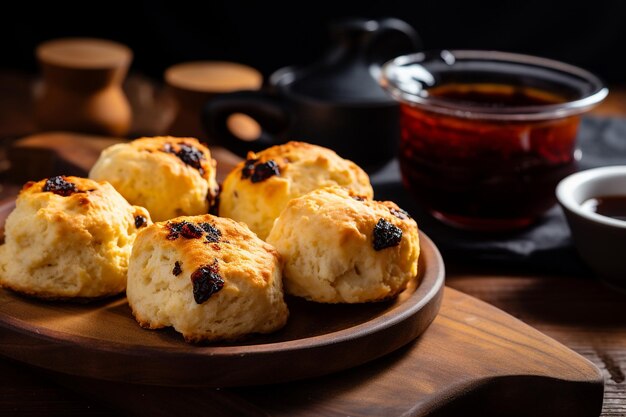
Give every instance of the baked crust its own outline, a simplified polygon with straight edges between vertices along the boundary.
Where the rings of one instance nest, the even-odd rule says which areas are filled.
[[[359,195],[369,198],[373,198],[373,191],[367,174],[353,162],[341,158],[333,150],[301,142],[289,142],[289,143],[272,147],[258,153],[249,153],[246,161],[240,163],[229,174],[224,181],[220,197],[219,214],[246,223],[260,238],[265,239],[269,233],[275,220],[290,200],[322,187],[334,185],[344,187]],[[271,161],[275,163],[278,174],[267,176],[260,175],[256,179],[253,173]]]

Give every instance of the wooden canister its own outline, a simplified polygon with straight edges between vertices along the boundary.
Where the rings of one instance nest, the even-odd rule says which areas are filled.
[[[42,71],[43,81],[41,90],[35,100],[35,107],[37,124],[41,130],[64,130],[87,133],[120,136],[127,135],[131,126],[132,114],[130,105],[122,89],[122,85],[132,58],[132,51],[126,46],[109,40],[89,38],[64,38],[47,41],[39,45],[35,51]]]
[[[206,102],[216,95],[241,90],[258,90],[262,84],[262,76],[258,71],[251,67],[237,63],[220,61],[193,61],[177,64],[168,68],[165,73],[165,81],[176,103],[176,111],[174,119],[168,130],[168,134],[175,136],[187,136],[211,140],[206,137],[201,121],[201,115],[202,109]],[[240,115],[235,117],[230,125],[233,130],[240,132],[242,136],[247,136],[251,139],[258,135],[259,129],[258,125],[244,115]]]

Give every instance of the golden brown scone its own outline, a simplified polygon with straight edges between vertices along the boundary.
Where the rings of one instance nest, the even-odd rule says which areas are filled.
[[[130,203],[142,206],[148,209],[154,221],[161,221],[183,215],[195,215],[207,213],[218,193],[218,185],[215,178],[216,170],[216,162],[211,157],[210,150],[195,138],[155,137],[138,139],[128,143],[116,144],[104,150],[90,172],[89,177],[96,180],[105,180],[111,183]]]
[[[243,224],[233,220],[209,215],[182,217],[151,225],[140,233],[133,248],[129,267],[127,297],[136,319],[142,327],[154,329],[171,326],[183,335],[186,340],[192,342],[236,339],[251,333],[269,333],[283,327],[288,317],[287,307],[283,299],[282,274],[279,255],[273,247],[259,239]]]
[[[269,233],[275,220],[290,200],[322,187],[336,185],[347,188],[356,194],[369,198],[373,198],[373,191],[367,174],[355,164],[338,156],[333,150],[301,142],[290,142],[283,145],[274,146],[256,154],[251,152],[247,155],[247,160],[238,164],[225,180],[220,198],[219,214],[246,223],[260,238],[265,239]]]
[[[393,202],[380,202],[362,199],[338,187],[330,187],[311,192],[299,198],[291,200],[276,222],[266,241],[275,246],[283,258],[285,288],[288,293],[314,301],[326,303],[356,303],[382,300],[394,296],[403,290],[409,281],[417,275],[418,256],[420,251],[417,224]]]
[[[125,290],[127,268],[132,246],[138,231],[151,223],[148,211],[141,207],[131,206],[108,182],[98,182],[84,178],[59,176],[37,182],[30,182],[25,185],[18,196],[15,209],[7,218],[5,228],[5,244],[0,247],[0,285],[19,292],[43,298],[60,299],[88,299],[117,294]]]

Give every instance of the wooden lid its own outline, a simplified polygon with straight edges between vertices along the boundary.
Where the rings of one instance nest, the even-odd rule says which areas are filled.
[[[262,84],[262,76],[258,71],[251,67],[236,63],[220,61],[193,61],[179,64],[172,66],[165,71],[165,79],[168,84],[179,89],[203,92],[215,92],[217,93],[248,89],[258,89]]]
[[[63,38],[47,41],[39,45],[36,50],[36,56],[42,62],[65,67],[83,69],[100,69],[123,66],[129,64],[132,58],[132,51],[127,47],[119,43],[108,40],[91,38]]]

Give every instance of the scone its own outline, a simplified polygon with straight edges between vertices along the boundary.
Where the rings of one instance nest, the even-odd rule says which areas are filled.
[[[59,176],[36,182],[30,182],[25,185],[18,196],[15,209],[7,218],[5,226],[5,244],[0,247],[0,284],[15,291],[43,298],[60,299],[89,299],[117,294],[124,291],[129,258],[137,232],[151,223],[149,215],[144,208],[130,205],[109,183],[74,177]]]
[[[209,215],[188,217],[181,217],[152,225],[140,233],[133,248],[129,267],[127,297],[135,318],[142,327],[153,329],[171,326],[191,342],[237,339],[247,334],[272,332],[285,325],[288,315],[288,310],[283,298],[282,275],[279,256],[276,250],[253,234],[246,226],[233,220]]]
[[[347,188],[356,194],[372,199],[373,191],[367,174],[355,164],[338,156],[333,150],[301,142],[290,142],[284,145],[274,146],[256,154],[251,152],[247,155],[247,160],[237,165],[224,181],[219,206],[219,214],[246,223],[260,238],[265,239],[269,233],[275,220],[290,200],[322,187],[337,185]]]
[[[104,150],[90,172],[89,177],[95,180],[105,180],[111,183],[130,203],[142,206],[148,209],[154,221],[161,221],[184,215],[195,215],[207,213],[216,198],[219,189],[215,178],[216,172],[216,162],[211,157],[210,150],[195,138],[155,137],[138,139],[128,143],[116,144]]]
[[[285,288],[288,293],[321,303],[357,303],[382,300],[394,296],[403,290],[409,281],[417,275],[418,258],[420,250],[417,224],[393,202],[378,202],[364,199],[338,187],[332,187],[314,191],[299,198],[290,201],[275,223],[267,239],[279,251],[284,261],[284,278]]]

